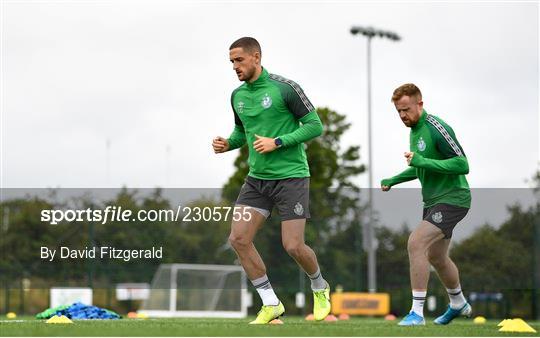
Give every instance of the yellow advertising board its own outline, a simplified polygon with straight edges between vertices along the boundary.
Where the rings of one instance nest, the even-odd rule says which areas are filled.
[[[348,292],[342,292],[340,293],[334,293],[331,295],[332,313],[338,315],[343,313],[351,315],[387,315],[390,311],[390,296],[386,293],[370,293]]]

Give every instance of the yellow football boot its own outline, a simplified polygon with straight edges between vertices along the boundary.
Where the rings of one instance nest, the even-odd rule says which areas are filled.
[[[314,306],[313,311],[314,319],[318,321],[325,319],[328,314],[329,314],[331,310],[330,295],[330,288],[327,283],[327,287],[323,290],[319,291],[313,291],[314,302]]]
[[[248,324],[267,324],[273,320],[283,315],[285,311],[283,304],[280,301],[279,304],[274,306],[268,305],[263,305],[257,315],[256,319]]]

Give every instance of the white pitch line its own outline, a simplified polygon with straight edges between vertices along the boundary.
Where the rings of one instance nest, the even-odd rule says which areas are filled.
[[[0,320],[0,323],[14,323],[21,322],[25,322],[28,320]]]

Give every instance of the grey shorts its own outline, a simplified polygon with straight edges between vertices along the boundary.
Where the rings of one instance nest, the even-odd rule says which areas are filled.
[[[289,178],[278,180],[263,180],[247,176],[237,199],[236,204],[249,206],[255,208],[267,218],[270,214],[275,205],[282,221],[296,219],[305,219],[310,217],[309,208],[309,178]]]
[[[428,208],[424,208],[423,213],[423,219],[441,229],[445,236],[444,238],[448,239],[452,237],[453,230],[457,224],[459,222],[465,217],[469,210],[468,208],[451,205],[449,204],[441,203],[432,206]]]

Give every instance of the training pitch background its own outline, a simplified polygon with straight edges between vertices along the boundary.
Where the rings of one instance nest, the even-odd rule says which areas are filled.
[[[388,321],[378,318],[354,318],[347,321],[329,322],[309,322],[300,317],[283,317],[284,325],[264,325],[254,326],[246,324],[252,317],[245,319],[154,319],[140,320],[136,319],[108,320],[99,321],[95,320],[77,321],[73,324],[46,324],[42,321],[34,320],[26,320],[22,322],[0,322],[0,336],[521,336],[525,337],[538,335],[534,333],[506,333],[498,332],[497,321],[490,321],[482,325],[473,324],[471,320],[458,320],[447,326],[439,326],[429,323],[424,327],[398,327],[396,321]],[[529,322],[537,331],[540,327],[540,322]]]
[[[216,135],[228,136],[234,126],[229,95],[239,84],[228,58],[228,45],[241,36],[255,36],[263,46],[262,66],[299,83],[315,106],[328,107],[344,115],[353,124],[342,145],[361,144],[361,163],[367,163],[366,39],[348,33],[352,25],[361,25],[394,31],[403,38],[399,43],[374,38],[372,45],[373,139],[373,184],[406,168],[403,154],[408,148],[408,129],[402,125],[389,98],[394,88],[406,82],[414,82],[423,90],[426,111],[444,118],[454,129],[470,163],[469,184],[474,188],[527,188],[538,164],[538,2],[384,1],[204,1],[35,0],[19,1],[1,0],[1,8],[1,176],[1,186],[10,188],[71,187],[135,187],[220,188],[232,173],[236,151],[216,156],[209,145]],[[354,179],[363,187],[368,186],[366,174]],[[402,186],[420,187],[416,181]]]

